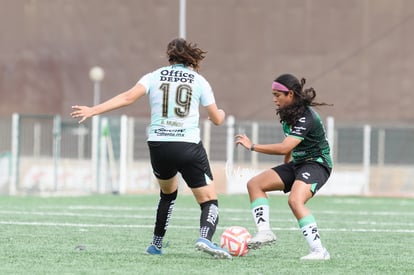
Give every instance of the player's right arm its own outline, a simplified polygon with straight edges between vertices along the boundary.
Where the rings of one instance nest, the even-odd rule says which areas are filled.
[[[120,108],[131,104],[137,100],[141,97],[146,94],[146,90],[144,86],[138,83],[133,87],[127,91],[123,92],[112,98],[100,104],[96,105],[92,107],[75,105],[71,107],[73,110],[70,115],[74,118],[80,118],[79,124],[81,123],[90,117],[97,115]]]
[[[216,125],[220,125],[224,122],[225,118],[225,113],[222,109],[218,109],[217,105],[214,103],[207,106],[206,107],[208,113],[208,117],[210,121],[211,121]]]

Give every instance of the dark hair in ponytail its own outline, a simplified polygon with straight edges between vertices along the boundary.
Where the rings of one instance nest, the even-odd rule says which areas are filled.
[[[315,102],[316,92],[312,87],[308,88],[304,88],[306,82],[306,78],[301,78],[300,82],[295,76],[289,74],[285,74],[276,78],[274,81],[279,83],[283,85],[294,93],[294,100],[292,104],[284,108],[277,110],[277,113],[282,121],[284,121],[289,125],[293,125],[296,121],[302,117],[305,111],[308,106],[323,106],[325,105],[332,106],[331,104]]]

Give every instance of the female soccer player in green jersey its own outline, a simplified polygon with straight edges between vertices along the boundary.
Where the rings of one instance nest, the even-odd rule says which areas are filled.
[[[204,58],[206,52],[198,48],[196,44],[190,43],[183,39],[178,38],[171,41],[167,47],[168,66],[162,67],[141,77],[131,89],[116,96],[101,104],[91,107],[74,105],[71,115],[75,118],[80,118],[80,123],[90,117],[129,105],[145,95],[149,97],[151,112],[151,119],[148,137],[148,143],[152,168],[160,188],[160,197],[157,210],[152,242],[145,251],[149,254],[156,255],[163,254],[162,247],[163,239],[166,232],[173,209],[178,190],[178,171],[191,189],[201,209],[200,222],[200,234],[195,244],[196,248],[218,258],[232,259],[232,257],[228,252],[211,242],[218,223],[218,200],[207,155],[200,138],[199,119],[199,106],[201,105],[206,108],[210,120],[216,125],[222,124],[225,119],[225,112],[217,107],[212,89],[207,80],[198,72],[200,63]]]
[[[271,144],[253,144],[245,134],[236,135],[236,144],[240,144],[252,151],[266,154],[285,155],[284,164],[266,170],[247,181],[247,187],[250,199],[252,212],[257,228],[257,233],[248,244],[249,248],[256,249],[263,245],[272,243],[277,239],[271,229],[269,219],[269,200],[265,192],[279,190],[289,194],[288,203],[310,248],[310,253],[300,259],[307,260],[329,260],[330,256],[326,248],[322,245],[316,222],[314,217],[305,205],[326,182],[331,174],[332,164],[330,149],[323,124],[319,115],[311,106],[328,104],[313,102],[316,95],[314,88],[304,89],[305,79],[299,80],[291,74],[283,74],[275,79],[272,85],[273,100],[277,108],[277,113],[280,118],[285,137],[281,143]]]

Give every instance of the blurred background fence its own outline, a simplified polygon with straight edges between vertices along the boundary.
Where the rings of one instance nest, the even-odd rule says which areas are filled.
[[[0,194],[69,194],[158,192],[150,165],[148,148],[146,142],[148,119],[120,116],[100,116],[98,120],[98,134],[94,140],[92,120],[80,125],[74,119],[63,119],[57,115],[15,115],[0,117]],[[364,125],[356,123],[351,125],[336,125],[333,118],[328,118],[326,123],[328,136],[335,165],[333,175],[320,193],[330,195],[339,194],[366,195],[414,196],[414,125],[397,126],[389,125]],[[259,154],[234,145],[234,134],[245,133],[256,143],[275,143],[283,140],[283,134],[278,121],[238,121],[229,116],[225,126],[215,127],[208,121],[202,121],[202,139],[208,153],[217,185],[220,193],[245,193],[245,183],[251,176],[264,169],[277,165],[284,160],[281,156]]]

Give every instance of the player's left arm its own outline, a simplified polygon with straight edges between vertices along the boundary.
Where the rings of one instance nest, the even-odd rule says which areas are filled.
[[[214,103],[207,106],[206,107],[208,114],[208,119],[214,123],[216,125],[220,125],[224,122],[225,118],[225,113],[222,109],[218,109],[217,105]]]

